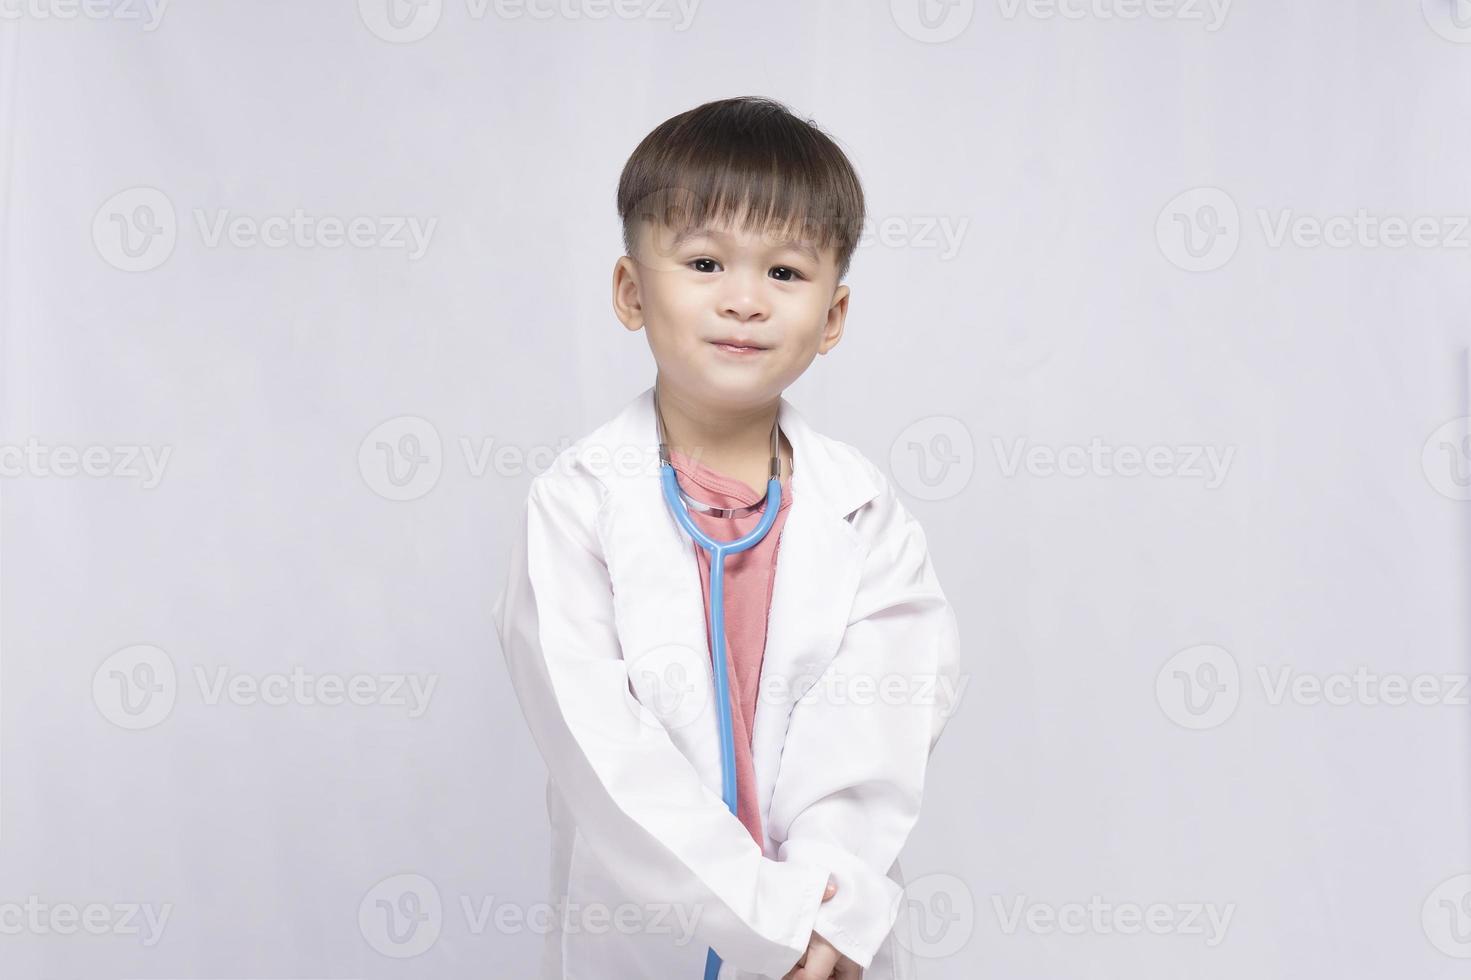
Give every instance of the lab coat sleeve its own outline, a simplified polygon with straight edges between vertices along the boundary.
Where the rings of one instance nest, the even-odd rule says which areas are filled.
[[[805,951],[829,876],[821,864],[767,859],[741,822],[704,783],[655,716],[634,699],[615,626],[611,584],[595,522],[606,491],[592,476],[548,473],[533,479],[512,553],[507,581],[493,612],[511,680],[534,740],[585,841],[633,900],[682,906],[698,916],[694,940],[713,947],[725,961],[743,970],[780,977]]]
[[[955,706],[960,646],[956,620],[938,582],[927,551],[925,535],[876,468],[872,469],[882,492],[853,518],[853,527],[869,545],[844,636],[822,675],[793,708],[770,813],[774,839],[782,839],[777,858],[819,864],[832,870],[838,893],[820,908],[813,929],[865,970],[897,919],[902,889],[888,874],[918,817],[928,758]]]

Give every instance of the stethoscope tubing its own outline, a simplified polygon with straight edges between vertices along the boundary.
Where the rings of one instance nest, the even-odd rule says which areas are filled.
[[[728,542],[716,541],[695,524],[683,493],[678,486],[674,467],[666,462],[661,465],[661,482],[664,497],[676,519],[693,540],[711,554],[712,670],[718,722],[720,752],[722,764],[722,799],[732,814],[738,814],[738,796],[732,712],[729,685],[724,616],[724,560],[727,555],[743,552],[761,541],[773,525],[779,512],[782,497],[780,481],[776,476],[769,478],[764,508],[757,526],[736,540]],[[704,980],[717,980],[722,961],[714,949],[709,948],[707,956]]]

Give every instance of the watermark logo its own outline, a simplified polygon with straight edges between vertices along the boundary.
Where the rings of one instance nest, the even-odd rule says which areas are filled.
[[[161,940],[174,907],[172,903],[163,903],[156,907],[151,903],[105,903],[95,902],[79,905],[69,902],[46,902],[33,893],[23,902],[0,902],[0,935],[69,936],[81,933],[97,936],[114,936],[137,937],[144,947],[155,947]]]
[[[168,196],[157,188],[141,186],[120,191],[101,204],[94,216],[92,230],[94,246],[105,261],[117,269],[128,272],[150,271],[162,265],[172,254],[177,241],[178,227],[174,206]]]
[[[1145,931],[1154,935],[1202,936],[1207,947],[1218,947],[1224,940],[1236,907],[1235,903],[1162,903],[1111,902],[1094,893],[1087,903],[1069,902],[1058,904],[1034,901],[1024,894],[1008,900],[999,895],[992,895],[992,904],[1003,934],[1013,935],[1022,930],[1039,936],[1060,933],[1070,935],[1134,935]]]
[[[398,959],[412,958],[425,952],[436,943],[443,927],[444,914],[439,891],[433,882],[420,874],[404,873],[385,878],[369,889],[360,902],[358,916],[360,933],[371,948],[382,955]]]
[[[368,673],[309,673],[298,664],[288,671],[257,674],[238,673],[223,665],[210,669],[196,664],[190,672],[204,705],[334,707],[343,706],[403,708],[411,720],[426,714],[439,679],[438,674]],[[139,644],[114,652],[99,666],[92,679],[92,701],[104,718],[124,729],[139,730],[156,726],[168,719],[179,697],[179,675],[172,660],[164,650],[150,644]]]
[[[578,452],[568,452],[575,440],[564,436],[558,444],[517,445],[494,436],[451,435],[448,444],[431,421],[418,416],[402,415],[376,425],[358,446],[359,470],[369,490],[389,500],[413,500],[428,494],[440,479],[446,466],[463,466],[463,473],[471,479],[534,477],[552,471],[566,474],[589,473],[602,478],[630,478],[660,475],[660,461],[657,443],[651,441],[620,445],[583,439]],[[704,457],[704,447],[691,447],[686,454],[697,463]]]
[[[412,263],[427,254],[439,218],[413,215],[355,215],[313,214],[298,206],[288,213],[246,214],[226,208],[192,208],[193,223],[205,248],[334,249],[345,247],[390,251],[401,249]],[[162,265],[174,251],[180,231],[174,204],[162,190],[141,185],[118,192],[102,204],[94,215],[92,228],[93,244],[106,263],[126,272],[150,271]]]
[[[600,21],[612,18],[625,21],[642,20],[653,23],[668,22],[676,33],[687,31],[691,27],[699,5],[698,0],[466,0],[467,15],[473,21],[483,20],[492,6],[498,20],[517,20],[525,18],[537,21]]]
[[[192,672],[204,704],[214,706],[224,703],[245,707],[260,705],[278,707],[290,705],[335,707],[343,705],[404,708],[409,719],[419,719],[427,711],[439,679],[438,674],[370,673],[337,674],[329,672],[311,673],[296,665],[288,672],[273,672],[256,675],[234,672],[227,666],[217,666],[211,671],[200,665],[195,665]]]
[[[818,703],[836,707],[909,707],[920,706],[940,709],[941,716],[947,720],[955,714],[971,680],[971,674],[959,673],[955,676],[931,672],[905,673],[892,672],[876,673],[827,669],[817,675],[803,674],[789,680],[784,676],[763,677],[758,685],[759,700],[778,705]]]
[[[867,217],[863,220],[857,245],[862,248],[877,244],[886,248],[924,250],[937,250],[939,261],[948,261],[959,253],[970,222],[967,216],[954,217],[946,215],[889,216],[877,221]]]
[[[1167,661],[1156,676],[1156,701],[1170,720],[1187,729],[1200,730],[1216,727],[1230,718],[1237,708],[1241,693],[1240,673],[1236,660],[1228,651],[1218,645],[1202,644],[1179,651]]]
[[[268,214],[263,217],[235,212],[228,208],[205,209],[196,207],[192,212],[201,240],[206,248],[215,249],[226,243],[235,248],[246,249],[260,245],[272,250],[293,247],[304,249],[349,247],[366,250],[403,250],[410,263],[426,255],[438,222],[438,217],[421,218],[415,215],[354,215],[347,217],[330,214],[310,214],[298,206],[289,213]]]
[[[699,0],[465,0],[463,14],[469,22],[479,22],[491,17],[499,21],[602,21],[611,18],[626,21],[671,22],[675,32],[686,32],[692,25]],[[406,44],[422,40],[438,27],[443,15],[443,0],[358,0],[359,18],[372,34],[389,43]]]
[[[637,903],[574,902],[563,895],[552,902],[512,903],[490,895],[459,894],[457,903],[464,923],[455,922],[452,911],[456,903],[445,904],[435,883],[418,873],[399,873],[380,880],[361,899],[358,910],[359,930],[365,941],[379,954],[396,959],[414,958],[431,949],[448,928],[462,926],[466,934],[478,938],[493,930],[497,935],[514,935],[528,932],[545,935],[556,929],[565,934],[606,935],[610,933],[672,936],[673,945],[683,947],[692,941],[703,910],[697,905],[679,905],[665,902]]]
[[[1471,415],[1447,421],[1432,432],[1422,447],[1422,470],[1431,486],[1440,494],[1454,500],[1471,500]]]
[[[891,444],[889,466],[895,482],[914,497],[929,501],[948,499],[962,492],[972,479],[975,463],[975,450],[970,431],[961,420],[952,416],[936,415],[917,420],[901,431]]]
[[[368,433],[359,446],[358,457],[359,470],[367,486],[375,493],[388,500],[403,501],[418,499],[431,491],[439,480],[443,467],[443,454],[440,436],[434,425],[421,417],[405,415],[385,421]]]
[[[1364,208],[1324,216],[1283,208],[1272,209],[1254,208],[1263,244],[1270,250],[1327,248],[1337,250],[1395,251],[1408,248],[1460,251],[1471,248],[1471,216],[1463,214],[1429,215],[1373,213]],[[1187,190],[1170,201],[1156,219],[1156,238],[1163,255],[1176,266],[1195,273],[1220,269],[1235,254],[1245,230],[1235,201],[1219,188],[1204,187]]]
[[[1471,246],[1466,234],[1471,218],[1465,215],[1421,215],[1410,217],[1395,214],[1379,215],[1362,208],[1355,209],[1352,214],[1337,214],[1321,217],[1311,214],[1301,214],[1289,208],[1279,208],[1274,215],[1269,209],[1257,208],[1256,213],[1268,248],[1280,249],[1290,242],[1294,247],[1306,249],[1324,246],[1335,249],[1400,249],[1410,246],[1426,249],[1465,249]]]
[[[1426,673],[1411,675],[1396,672],[1380,673],[1361,665],[1352,672],[1336,672],[1321,674],[1297,671],[1291,666],[1269,667],[1261,664],[1256,671],[1268,705],[1277,706],[1288,703],[1300,706],[1401,706],[1409,704],[1424,706],[1467,706],[1468,676],[1460,674],[1438,674]]]
[[[125,22],[135,21],[140,22],[145,32],[153,32],[160,25],[170,0],[0,0],[0,22],[25,20],[44,21],[72,21],[80,18],[93,21],[110,20]]]
[[[173,450],[173,446],[127,445],[108,446],[95,444],[78,447],[67,445],[48,445],[31,436],[23,444],[0,444],[0,478],[71,478],[79,475],[96,478],[138,479],[143,490],[155,489],[161,482]]]
[[[443,10],[442,0],[358,0],[358,10],[360,18],[369,31],[384,41],[396,44],[412,43],[422,39],[435,29],[441,18]]]
[[[1234,201],[1225,191],[1215,187],[1198,187],[1182,192],[1167,203],[1157,217],[1155,229],[1157,243],[1162,253],[1171,263],[1184,270],[1195,272],[1211,271],[1222,267],[1234,256],[1241,238],[1240,214]]]
[[[957,876],[945,873],[932,873],[917,877],[906,884],[898,899],[899,905],[898,915],[905,921],[894,933],[900,944],[920,958],[937,959],[953,956],[966,946],[973,935],[976,923],[976,908],[973,895],[966,882]]]
[[[1378,672],[1362,664],[1351,670],[1317,673],[1299,670],[1291,665],[1257,665],[1253,673],[1258,682],[1262,701],[1269,707],[1367,707],[1440,706],[1463,707],[1471,705],[1471,678],[1464,674]],[[1156,700],[1168,718],[1183,727],[1198,730],[1218,727],[1230,719],[1247,688],[1235,658],[1220,646],[1205,644],[1183,650],[1169,659],[1156,677]]]
[[[1040,20],[1099,21],[1146,19],[1156,21],[1201,22],[1208,33],[1216,32],[1223,26],[1231,5],[1231,0],[997,0],[1005,20],[1013,20],[1024,10],[1029,18]]]
[[[1427,23],[1433,31],[1443,38],[1456,43],[1471,43],[1471,0],[1421,0],[1422,13]]]
[[[1471,958],[1471,874],[1461,874],[1445,880],[1428,895],[1422,907],[1422,926],[1427,937],[1436,949],[1448,956],[1462,959]]]
[[[495,897],[461,895],[460,902],[468,933],[477,936],[484,934],[493,920],[496,934],[512,935],[528,932],[545,935],[556,925],[565,934],[606,935],[612,931],[622,935],[664,935],[673,937],[673,946],[685,947],[694,939],[694,931],[701,917],[701,907],[668,903],[620,903],[612,905],[602,902],[538,902],[527,904],[496,901]]]
[[[1057,474],[1069,477],[1093,476],[1102,477],[1120,476],[1130,478],[1146,474],[1153,477],[1200,479],[1208,490],[1216,489],[1225,481],[1236,450],[1235,446],[1185,444],[1177,446],[1155,445],[1143,448],[1128,444],[1113,446],[1104,444],[1100,438],[1094,436],[1087,446],[1073,445],[1054,447],[1039,444],[1029,445],[1024,438],[1016,438],[1008,451],[1000,437],[993,437],[993,450],[1002,475],[1010,479],[1024,468],[1030,476],[1047,477]]]
[[[170,714],[176,701],[178,685],[174,664],[166,652],[151,644],[137,644],[118,650],[103,661],[94,674],[92,682],[92,700],[104,718],[122,728],[130,730],[148,729],[164,721]]]
[[[770,705],[788,712],[798,705],[821,704],[832,708],[851,707],[855,709],[925,707],[936,709],[947,721],[958,709],[971,680],[969,673],[947,674],[823,670],[789,677],[781,674],[763,674],[756,685],[756,705]],[[646,724],[675,731],[702,719],[714,719],[715,701],[710,653],[672,642],[652,648],[629,662],[628,708]]]
[[[639,718],[652,725],[672,730],[683,728],[706,714],[713,688],[709,654],[697,652],[682,644],[670,643],[652,648],[630,661],[628,670],[632,690],[629,706]]]
[[[958,37],[969,25],[974,17],[975,7],[974,0],[890,0],[891,17],[898,28],[909,37],[923,43],[943,43]]]

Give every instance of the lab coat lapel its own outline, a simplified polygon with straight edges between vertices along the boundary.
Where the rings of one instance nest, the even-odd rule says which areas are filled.
[[[860,467],[845,465],[819,440],[796,409],[783,399],[779,422],[793,447],[792,500],[780,538],[753,734],[753,759],[763,828],[769,832],[768,816],[791,711],[797,700],[815,683],[838,650],[857,589],[865,548],[845,517],[877,493]],[[764,848],[772,856],[777,844],[768,837]]]

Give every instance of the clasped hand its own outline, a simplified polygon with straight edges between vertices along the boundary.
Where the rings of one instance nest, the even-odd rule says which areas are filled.
[[[792,969],[784,976],[782,980],[861,980],[862,970],[855,962],[840,953],[824,938],[815,931],[811,934],[807,950]],[[830,878],[822,899],[824,904],[836,894],[836,885]]]

